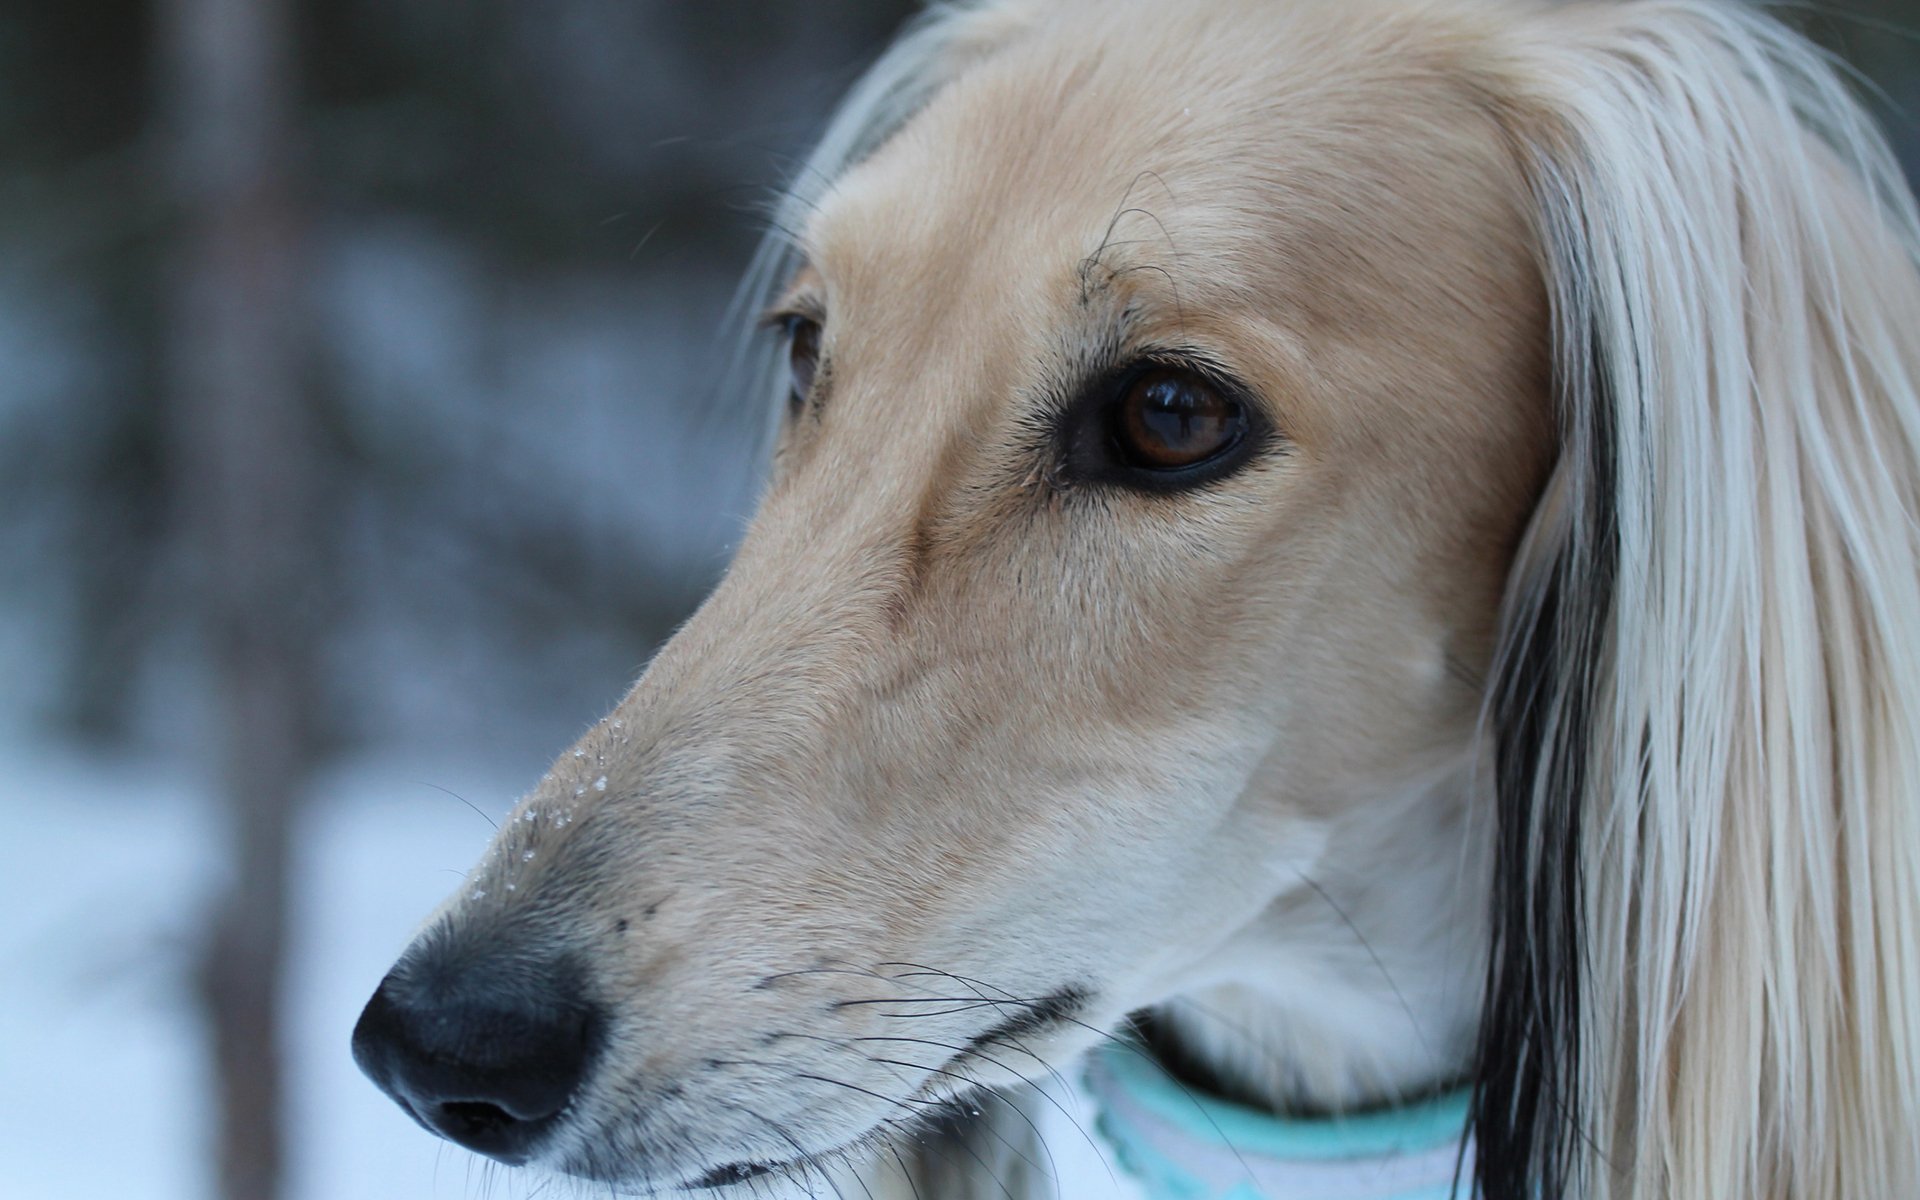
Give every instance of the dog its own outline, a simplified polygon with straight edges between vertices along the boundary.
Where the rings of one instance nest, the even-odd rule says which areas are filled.
[[[1444,1193],[1488,1198],[1909,1200],[1920,1187],[1920,220],[1888,147],[1831,62],[1783,25],[1727,0],[981,0],[927,12],[856,86],[781,208],[752,285],[771,326],[773,444],[765,491],[726,577],[610,714],[562,756],[378,987],[353,1035],[360,1065],[426,1127],[482,1153],[640,1192],[793,1186],[935,1197],[1054,1195],[1036,1111],[1091,1060],[1156,1063],[1195,1101],[1276,1118],[1391,1114],[1461,1089]]]

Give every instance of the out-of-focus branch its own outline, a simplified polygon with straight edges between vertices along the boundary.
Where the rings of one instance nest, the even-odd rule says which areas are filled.
[[[225,1200],[272,1200],[281,1169],[281,1078],[278,1039],[290,830],[307,760],[306,732],[313,699],[313,590],[316,584],[313,442],[302,394],[305,312],[301,219],[290,158],[295,126],[289,0],[160,0],[158,24],[166,165],[180,213],[180,231],[167,294],[169,457],[201,625],[213,665],[214,777],[227,807],[232,877],[213,914],[201,975],[220,1104],[218,1159]]]

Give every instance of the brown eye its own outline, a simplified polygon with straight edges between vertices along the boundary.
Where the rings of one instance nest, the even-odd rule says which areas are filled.
[[[1205,463],[1226,453],[1240,442],[1249,424],[1242,404],[1221,395],[1208,381],[1187,371],[1155,367],[1139,375],[1126,387],[1113,414],[1112,436],[1120,456],[1131,467],[1152,471],[1178,471]]]
[[[785,326],[787,336],[791,383],[790,404],[796,410],[803,407],[812,390],[818,370],[821,350],[822,329],[819,322],[809,317],[794,315],[786,319]]]

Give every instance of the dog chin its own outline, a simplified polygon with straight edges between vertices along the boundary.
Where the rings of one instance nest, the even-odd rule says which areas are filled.
[[[642,1149],[629,1149],[638,1139],[633,1130],[590,1126],[567,1130],[550,1150],[537,1156],[528,1166],[594,1185],[649,1195],[715,1196],[756,1194],[769,1181],[820,1179],[838,1164],[850,1161],[887,1136],[878,1123],[820,1151],[781,1151],[774,1147],[762,1147],[763,1153],[740,1158],[738,1145],[729,1152],[718,1147],[691,1150],[674,1156],[678,1161],[666,1162]]]

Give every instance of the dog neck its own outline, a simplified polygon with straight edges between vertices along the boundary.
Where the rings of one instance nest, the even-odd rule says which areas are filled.
[[[1211,955],[1195,986],[1156,1010],[1156,1044],[1171,1066],[1225,1096],[1276,1114],[1341,1113],[1388,1107],[1457,1085],[1470,1071],[1485,964],[1488,847],[1471,832],[1486,829],[1463,768],[1439,782],[1382,802],[1354,806],[1335,828],[1313,870],[1298,873],[1269,906]]]
[[[1153,1011],[1141,1024],[1142,1041],[1105,1046],[1089,1058],[1083,1084],[1098,1107],[1097,1128],[1115,1160],[1147,1197],[1317,1196],[1354,1200],[1442,1198],[1473,1171],[1467,1128],[1467,1088],[1485,958],[1488,848],[1470,834],[1480,828],[1466,770],[1381,803],[1353,806],[1331,834],[1324,855],[1208,959],[1202,984]],[[1458,854],[1436,854],[1435,846],[1458,846]]]

